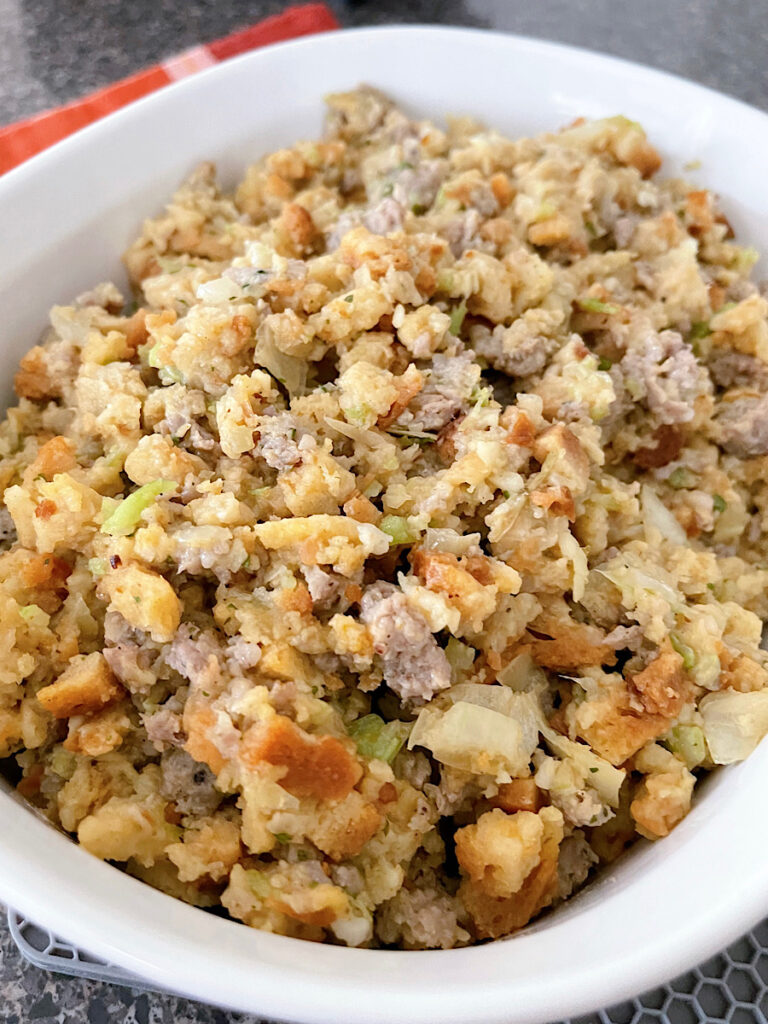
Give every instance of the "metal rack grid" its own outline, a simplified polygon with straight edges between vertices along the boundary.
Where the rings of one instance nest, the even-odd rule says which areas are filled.
[[[707,1024],[717,1022],[725,1024],[764,1024],[768,1019],[768,918],[751,932],[694,970],[637,998],[562,1024]],[[151,991],[159,991],[155,986],[121,968],[89,955],[9,909],[8,924],[13,939],[25,959],[43,970]]]

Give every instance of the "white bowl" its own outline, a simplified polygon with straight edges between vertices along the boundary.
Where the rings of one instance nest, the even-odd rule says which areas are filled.
[[[640,847],[572,902],[510,940],[461,950],[405,953],[320,946],[258,932],[183,905],[89,856],[40,820],[13,793],[0,791],[0,896],[30,917],[90,950],[168,989],[233,1008],[309,1024],[377,1024],[387,1022],[526,1024],[565,1017],[636,994],[717,951],[768,911],[767,744],[744,764],[721,771],[705,784],[690,814],[668,839]],[[138,230],[141,218],[157,209],[185,173],[200,159],[215,158],[230,183],[249,159],[319,131],[323,93],[365,82],[379,86],[414,113],[439,117],[446,112],[471,112],[512,136],[557,127],[575,118],[623,113],[642,122],[676,171],[691,160],[702,160],[693,177],[718,191],[741,238],[768,249],[768,117],[745,105],[674,77],[605,57],[532,40],[461,29],[392,28],[328,34],[282,45],[236,59],[172,86],[87,129],[0,179],[0,314],[3,377],[8,395],[17,359],[35,342],[49,307],[108,277],[122,279],[118,255]]]

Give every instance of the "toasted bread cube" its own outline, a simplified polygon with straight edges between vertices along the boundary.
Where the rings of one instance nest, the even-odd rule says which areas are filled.
[[[37,695],[38,702],[56,718],[65,718],[75,715],[97,713],[105,706],[120,699],[125,693],[113,674],[102,653],[96,652],[88,655],[74,657],[61,676],[53,683],[41,689]]]
[[[181,617],[181,604],[170,584],[159,574],[135,565],[127,565],[105,575],[100,581],[100,593],[109,597],[112,609],[118,611],[131,626],[149,633],[153,640],[163,643],[171,640],[179,625]]]

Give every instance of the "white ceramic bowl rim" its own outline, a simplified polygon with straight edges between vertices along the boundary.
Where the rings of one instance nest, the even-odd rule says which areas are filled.
[[[627,997],[692,965],[739,935],[768,909],[768,818],[763,777],[768,766],[765,743],[749,761],[708,782],[705,795],[669,840],[641,849],[569,905],[510,941],[454,951],[407,953],[318,946],[266,934],[200,912],[155,891],[87,855],[32,814],[13,794],[0,795],[4,827],[0,848],[0,895],[23,913],[98,954],[168,988],[190,996],[275,1018],[341,1024],[382,1024],[386,1021],[522,1024],[568,1016]],[[179,174],[171,154],[174,146],[188,159],[243,146],[247,134],[238,111],[214,117],[211,96],[250,97],[259,82],[276,105],[293,90],[298,98],[282,119],[284,144],[299,136],[291,118],[294,110],[304,132],[320,113],[309,97],[365,79],[417,104],[420,111],[437,117],[458,105],[447,96],[447,74],[463,82],[470,110],[474,93],[461,60],[476,70],[503,67],[506,88],[525,72],[531,91],[509,101],[520,129],[555,127],[574,116],[624,112],[648,123],[667,151],[676,152],[677,124],[685,125],[686,158],[703,154],[714,185],[731,198],[736,223],[753,240],[768,244],[768,208],[760,199],[768,139],[768,118],[757,110],[677,78],[615,59],[544,42],[468,29],[394,27],[330,33],[280,45],[240,57],[170,87],[81,132],[0,179],[0,305],[9,365],[32,343],[31,325],[53,301],[68,298],[76,282],[93,283],[98,258],[112,269],[115,261],[114,238],[99,232],[129,188],[133,207],[114,215],[121,228],[151,211]],[[51,252],[59,262],[56,280],[43,279],[33,293],[34,320],[23,297]],[[156,175],[134,156],[148,157],[145,128],[163,139]],[[72,256],[85,237],[89,243],[82,267],[72,270],[60,254]],[[295,81],[295,68],[323,83],[315,88]],[[199,145],[190,143],[189,131],[200,130],[197,111],[205,122]],[[447,64],[436,80],[421,71]],[[489,107],[492,86],[477,87]],[[272,149],[273,122],[261,149]]]

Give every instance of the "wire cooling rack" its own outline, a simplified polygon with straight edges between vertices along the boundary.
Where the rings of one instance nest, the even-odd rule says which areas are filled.
[[[768,1020],[768,918],[750,933],[694,970],[665,985],[616,1006],[562,1023],[567,1024],[706,1024],[717,1022],[725,1024],[765,1024]],[[22,955],[34,965],[44,970],[151,991],[157,990],[155,986],[121,968],[89,955],[9,909],[8,922],[11,934]]]

